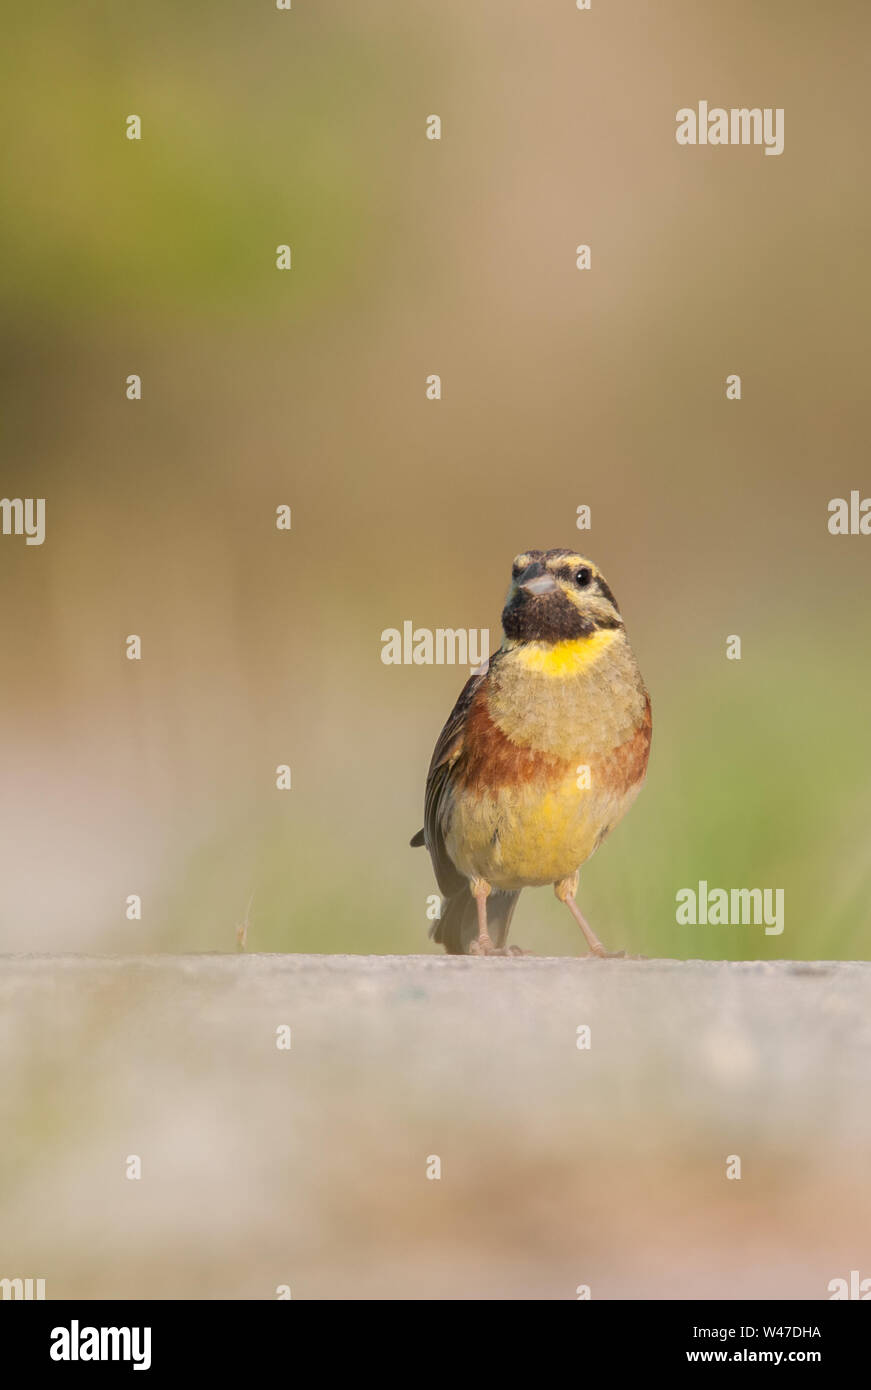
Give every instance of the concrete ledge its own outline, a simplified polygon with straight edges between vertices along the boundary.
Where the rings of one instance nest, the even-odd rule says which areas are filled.
[[[7,1079],[0,1123],[0,1216],[7,1276],[46,1277],[48,1296],[274,1297],[277,1284],[291,1284],[294,1297],[566,1297],[586,1283],[595,1297],[827,1297],[827,1282],[858,1267],[871,1276],[867,1174],[871,1157],[871,962],[748,962],[254,955],[0,957],[0,1037]],[[130,1153],[142,1158],[141,1181],[124,1175]],[[726,1178],[729,1156],[741,1158],[741,1179]],[[275,1046],[280,1026],[291,1028],[290,1051]],[[426,1177],[432,1155],[441,1161],[441,1178]],[[579,1029],[589,1028],[589,1047],[578,1048]]]

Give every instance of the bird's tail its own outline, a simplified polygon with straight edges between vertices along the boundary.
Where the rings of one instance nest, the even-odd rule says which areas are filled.
[[[472,943],[477,939],[478,932],[476,903],[468,887],[464,886],[460,891],[444,900],[441,915],[429,931],[433,941],[443,944],[448,954],[468,954]],[[502,947],[506,944],[510,924],[519,896],[519,891],[497,891],[491,893],[487,901],[487,918],[489,934],[495,946]]]

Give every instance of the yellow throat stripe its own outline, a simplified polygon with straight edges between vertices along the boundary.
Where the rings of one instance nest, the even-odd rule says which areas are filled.
[[[531,642],[515,648],[514,659],[528,671],[555,677],[563,677],[577,674],[593,664],[621,632],[620,628],[598,630],[587,637],[550,644]]]

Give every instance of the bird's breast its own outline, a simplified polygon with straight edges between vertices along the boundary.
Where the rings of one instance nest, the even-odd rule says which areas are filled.
[[[650,702],[631,654],[626,646],[627,659],[592,662],[581,670],[537,669],[519,660],[501,661],[482,684],[466,716],[462,753],[455,769],[446,837],[447,850],[462,873],[483,877],[496,887],[510,888],[556,881],[573,873],[588,858],[638,794],[646,770],[651,736]]]

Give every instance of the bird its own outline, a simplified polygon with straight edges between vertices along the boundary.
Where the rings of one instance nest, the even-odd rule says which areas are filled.
[[[463,688],[435,746],[426,780],[423,827],[409,843],[428,849],[443,902],[429,935],[450,954],[500,956],[529,954],[506,940],[521,890],[551,884],[582,930],[592,958],[609,955],[575,902],[580,867],[591,857],[636,799],[646,776],[652,733],[651,701],[627,636],[618,603],[594,562],[570,549],[527,550],[515,557],[502,617],[503,639],[484,670],[474,673]]]

